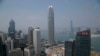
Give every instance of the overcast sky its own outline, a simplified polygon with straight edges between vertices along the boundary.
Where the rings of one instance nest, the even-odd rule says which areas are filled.
[[[16,25],[16,30],[19,30],[20,29],[24,31],[27,31],[27,28],[31,26],[34,27],[40,27],[42,29],[47,29],[47,25],[48,13],[48,6],[51,5],[54,7],[55,19],[55,28],[58,29],[69,28],[70,26],[70,22],[72,19],[74,27],[80,27],[78,26],[85,27],[99,27],[100,25],[100,0],[2,0],[2,1],[0,0],[0,31],[6,31],[8,30],[9,22],[12,18],[15,21]]]

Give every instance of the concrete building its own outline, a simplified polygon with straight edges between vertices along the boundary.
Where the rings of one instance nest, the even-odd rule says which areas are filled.
[[[41,51],[41,37],[40,30],[41,29],[38,28],[34,29],[33,34],[33,38],[34,36],[33,41],[35,53],[37,56],[40,55]]]
[[[20,48],[16,48],[18,49],[11,50],[11,53],[10,51],[9,56],[24,56],[22,55],[23,53]]]
[[[28,45],[33,45],[33,27],[29,27],[28,32]]]
[[[24,43],[24,38],[16,38],[14,41],[14,48],[19,48],[21,43]]]
[[[8,48],[6,44],[2,41],[1,36],[0,39],[0,56],[8,56]]]
[[[6,43],[3,43],[2,47],[3,45],[3,56],[9,56],[9,51],[8,47]]]
[[[91,51],[91,56],[100,56],[100,52]]]
[[[54,47],[53,47],[46,49],[46,52],[47,56],[64,56],[64,46],[56,46]]]
[[[48,19],[48,36],[49,44],[53,45],[54,43],[55,45],[54,34],[54,13],[53,6],[49,6]]]
[[[32,45],[29,46],[24,49],[24,56],[35,56],[34,51],[34,49]],[[23,53],[20,48],[19,48],[12,50],[9,54],[9,56],[23,56]]]
[[[2,43],[3,45],[2,41],[2,38],[0,36],[0,56],[3,56],[3,48]]]
[[[0,31],[0,35],[3,42],[5,42],[6,38],[5,33]]]
[[[12,44],[14,44],[12,39],[10,38],[12,37],[8,37],[6,41],[4,42],[7,44],[9,52],[14,49],[14,45]]]
[[[29,46],[25,48],[24,51],[25,52],[24,55],[27,56],[35,56],[34,50],[33,46]]]
[[[91,36],[90,38],[91,34],[90,30],[86,30],[84,31],[77,32],[76,38],[75,41],[75,56],[90,56],[91,48]]]

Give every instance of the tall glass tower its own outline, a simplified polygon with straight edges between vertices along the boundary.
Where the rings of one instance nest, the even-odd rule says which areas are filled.
[[[78,32],[75,40],[75,56],[90,56],[91,46],[91,39],[90,34],[91,36],[90,31],[91,30],[84,30],[86,31],[82,31]]]
[[[52,45],[55,43],[54,36],[54,13],[53,6],[49,6],[48,19],[48,32],[49,44]]]
[[[14,20],[11,20],[9,23],[8,33],[11,38],[14,39],[15,39],[15,24]]]
[[[3,49],[2,42],[1,35],[0,37],[0,56],[3,56]]]

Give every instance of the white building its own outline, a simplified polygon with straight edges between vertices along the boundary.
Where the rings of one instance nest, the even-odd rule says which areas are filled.
[[[13,48],[13,39],[12,41],[11,37],[8,37],[6,41],[4,42],[7,44],[8,48],[9,51],[13,50],[14,46]]]
[[[25,56],[35,56],[34,51],[34,50],[33,46],[30,46],[24,49],[25,54],[24,52]]]
[[[0,37],[1,37],[3,42],[6,40],[5,33],[0,31]]]
[[[39,55],[41,52],[41,41],[40,34],[40,30],[41,29],[38,28],[34,29],[33,34],[33,41],[35,52],[36,55]]]

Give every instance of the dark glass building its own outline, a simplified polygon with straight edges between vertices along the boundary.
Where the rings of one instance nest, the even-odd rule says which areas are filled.
[[[75,50],[75,40],[71,40],[69,41],[65,41],[65,56],[74,56]]]
[[[0,56],[3,56],[3,49],[2,42],[1,35],[0,37]]]
[[[2,42],[1,36],[0,38],[0,56],[8,56],[8,49],[6,44]]]
[[[84,30],[86,31],[81,31],[77,33],[75,43],[75,56],[90,56],[91,47],[91,43],[90,30]]]
[[[3,56],[8,56],[8,49],[6,44],[5,43],[1,46],[3,46]]]
[[[13,39],[15,39],[15,24],[14,20],[11,20],[9,24],[8,33],[9,36]]]

